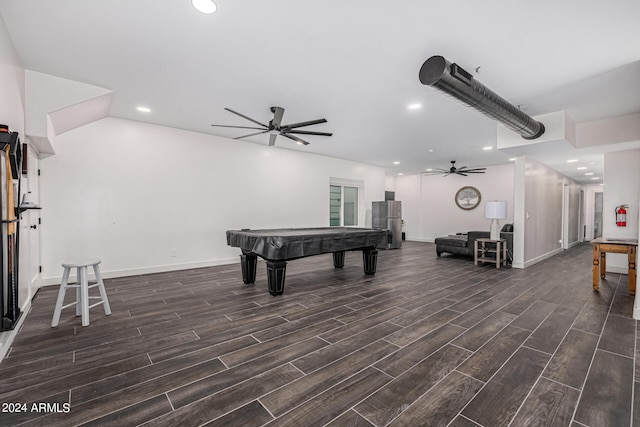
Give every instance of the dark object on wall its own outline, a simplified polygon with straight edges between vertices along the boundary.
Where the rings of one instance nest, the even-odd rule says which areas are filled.
[[[395,200],[395,192],[393,191],[385,191],[385,201],[391,201]]]
[[[274,114],[273,118],[269,121],[269,126],[264,124],[230,109],[226,108],[224,109],[254,123],[262,127],[249,127],[239,126],[217,125],[213,124],[210,126],[260,130],[257,132],[234,138],[232,139],[240,139],[260,134],[266,133],[270,133],[269,146],[274,146],[277,135],[280,135],[305,145],[310,143],[293,134],[307,135],[332,136],[333,133],[297,130],[293,130],[298,128],[327,122],[325,118],[315,120],[283,125],[281,123],[285,110],[281,107],[271,107],[270,111]]]
[[[437,168],[433,171],[428,172],[424,172],[425,175],[437,175],[442,174],[443,176],[447,176],[451,174],[455,174],[465,176],[470,173],[485,173],[486,168],[482,167],[483,168],[469,168],[465,166],[458,168],[455,167],[455,159],[451,163],[451,167],[448,169]]]
[[[476,188],[471,186],[466,186],[459,189],[456,193],[455,198],[455,202],[457,206],[461,209],[466,210],[472,210],[476,208],[480,203],[481,199],[481,195],[480,191]]]
[[[535,139],[541,136],[545,130],[544,125],[537,121],[473,78],[471,74],[456,64],[449,61],[441,56],[432,56],[424,62],[419,72],[419,80],[425,85],[432,86],[501,123],[519,134],[525,139]]]
[[[20,192],[20,170],[16,167],[21,164],[21,149],[17,132],[9,132],[7,125],[0,125],[0,238],[0,331],[4,331],[14,329],[21,315],[18,299],[19,269],[19,241],[20,231],[18,210],[16,206],[17,197],[14,196],[14,182],[17,178],[17,191]]]

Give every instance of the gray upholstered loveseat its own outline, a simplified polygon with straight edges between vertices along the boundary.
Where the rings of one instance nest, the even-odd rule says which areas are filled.
[[[437,257],[440,257],[443,252],[459,255],[473,257],[474,245],[477,238],[490,238],[490,231],[470,231],[465,234],[461,234],[439,237],[435,239]],[[508,262],[511,262],[513,255],[513,231],[501,231],[500,236],[507,241],[507,258]],[[503,227],[503,229],[512,230],[512,226],[508,224]]]

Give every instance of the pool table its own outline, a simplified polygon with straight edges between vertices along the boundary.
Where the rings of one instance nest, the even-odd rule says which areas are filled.
[[[274,296],[283,294],[286,268],[287,261],[325,253],[332,253],[334,268],[340,268],[344,266],[345,251],[362,250],[363,254],[364,273],[368,275],[375,275],[377,262],[377,246],[386,247],[389,240],[389,231],[385,229],[355,228],[348,227],[324,227],[320,228],[263,229],[255,230],[246,229],[226,231],[227,245],[241,249],[241,267],[244,284],[255,283],[257,256],[263,258],[266,262],[269,293]]]

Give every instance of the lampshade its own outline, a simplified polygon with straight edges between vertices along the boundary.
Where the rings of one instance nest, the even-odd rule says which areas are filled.
[[[485,213],[484,215],[486,219],[505,219],[507,216],[507,201],[486,201],[485,204]]]

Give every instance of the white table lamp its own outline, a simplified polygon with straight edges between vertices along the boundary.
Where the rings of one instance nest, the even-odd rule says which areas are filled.
[[[505,219],[507,216],[507,201],[486,201],[485,204],[485,215],[484,215],[486,219],[491,219],[492,221],[490,229],[490,240],[500,240],[500,226],[497,219]]]

